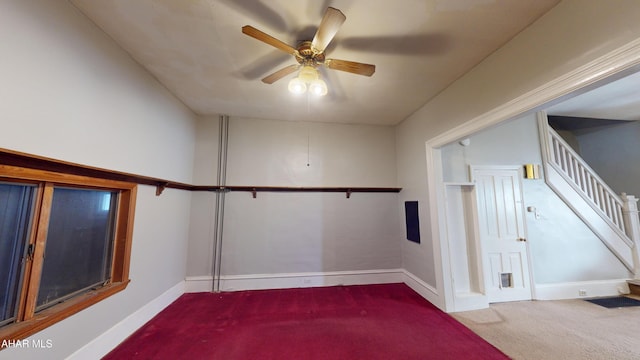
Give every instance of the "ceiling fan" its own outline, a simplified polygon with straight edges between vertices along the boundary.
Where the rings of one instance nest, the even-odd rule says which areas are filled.
[[[289,82],[289,91],[296,93],[304,93],[308,88],[309,92],[318,95],[325,95],[327,91],[326,83],[320,79],[317,67],[322,64],[330,69],[348,72],[359,75],[370,76],[375,72],[375,65],[343,60],[325,58],[325,50],[347,17],[338,9],[328,7],[315,34],[313,40],[300,42],[297,49],[249,25],[242,27],[243,33],[283,51],[293,55],[297,63],[281,69],[263,78],[262,82],[270,84],[300,69],[299,75]]]

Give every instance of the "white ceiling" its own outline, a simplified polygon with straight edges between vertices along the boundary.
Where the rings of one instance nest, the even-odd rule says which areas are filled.
[[[547,115],[566,116],[581,118],[606,119],[613,120],[640,120],[640,96],[637,91],[640,89],[640,71],[619,79],[608,79],[607,83],[572,97],[546,109]]]
[[[393,125],[400,122],[559,2],[555,0],[339,0],[332,1],[288,0],[69,0],[76,6],[191,109],[199,115],[225,115],[273,119]],[[286,90],[289,76],[269,86],[259,80],[278,69],[295,63],[293,57],[241,33],[241,26],[251,25],[295,47],[298,41],[311,40],[328,5],[340,9],[347,19],[327,50],[328,57],[375,64],[376,72],[371,78],[323,68],[321,74],[329,85],[329,94],[325,98],[295,97]]]

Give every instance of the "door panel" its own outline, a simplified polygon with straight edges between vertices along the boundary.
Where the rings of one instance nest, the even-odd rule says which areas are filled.
[[[480,237],[484,253],[488,302],[496,302],[526,300],[531,299],[531,294],[528,259],[525,238],[522,199],[520,183],[520,173],[518,168],[481,168],[473,167],[472,172],[478,196],[478,212]]]
[[[523,266],[522,254],[518,252],[519,253],[509,253],[509,271],[512,273],[513,285],[516,288],[523,288],[526,283],[523,275],[524,275],[522,270]]]
[[[489,253],[488,255],[490,270],[489,275],[490,273],[489,285],[486,289],[494,289],[489,291],[493,291],[500,288],[500,277],[499,275],[502,271],[502,261],[500,253]]]

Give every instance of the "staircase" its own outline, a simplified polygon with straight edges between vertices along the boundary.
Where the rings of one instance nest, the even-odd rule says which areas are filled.
[[[636,296],[640,296],[640,280],[639,280],[635,279],[637,280],[629,280],[627,281],[629,288],[631,296],[632,295]]]
[[[538,119],[543,158],[543,164],[546,183],[576,214],[629,270],[636,276],[640,275],[640,263],[636,244],[640,239],[640,223],[638,219],[637,199],[633,196],[616,194],[554,130],[549,126],[546,114],[539,112]]]

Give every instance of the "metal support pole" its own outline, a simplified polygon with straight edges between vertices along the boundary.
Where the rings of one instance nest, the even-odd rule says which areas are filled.
[[[226,181],[227,153],[228,145],[228,139],[229,117],[225,115],[221,115],[219,119],[219,133],[218,156],[217,185],[222,188],[216,192],[214,223],[213,253],[212,270],[212,292],[221,292],[220,285],[222,254],[223,233],[224,223],[225,195],[227,191],[224,188]]]

